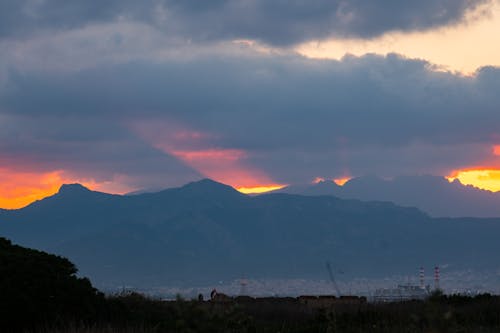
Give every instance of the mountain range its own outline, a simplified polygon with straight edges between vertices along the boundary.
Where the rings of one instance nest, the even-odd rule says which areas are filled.
[[[406,274],[413,273],[422,265],[429,267],[439,263],[448,269],[497,269],[500,265],[496,255],[500,250],[500,219],[458,218],[433,218],[417,208],[397,206],[391,202],[348,200],[328,195],[311,196],[281,193],[252,196],[245,195],[226,185],[206,179],[180,187],[153,193],[124,196],[95,192],[77,184],[63,185],[57,194],[36,202],[22,209],[0,211],[0,235],[22,245],[66,256],[77,265],[82,275],[87,276],[99,287],[124,285],[153,286],[202,283],[246,277],[273,278],[326,278],[325,262],[328,261],[351,277],[381,277],[399,273]]]
[[[400,176],[389,180],[373,176],[364,176],[351,179],[342,186],[337,185],[334,181],[326,180],[314,184],[292,185],[276,191],[278,193],[283,193],[307,195],[331,195],[346,199],[356,199],[368,201],[389,201],[404,206],[417,207],[434,217],[500,217],[500,192],[493,192],[481,189],[468,185],[464,185],[457,179],[451,182],[443,177],[427,175],[417,175],[413,176]]]

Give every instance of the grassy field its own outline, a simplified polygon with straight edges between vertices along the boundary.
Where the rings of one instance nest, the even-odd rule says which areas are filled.
[[[108,311],[105,315],[101,314],[100,321],[76,324],[60,322],[54,326],[41,326],[23,332],[44,333],[147,333],[174,332],[316,332],[389,332],[400,333],[409,332],[500,332],[500,297],[488,295],[470,297],[437,295],[425,301],[413,301],[397,303],[372,304],[368,303],[352,304],[339,304],[325,308],[311,309],[298,302],[275,300],[268,299],[264,302],[258,300],[239,303],[234,299],[221,304],[216,302],[178,299],[177,301],[165,302],[148,298],[138,294],[128,294],[108,297]]]

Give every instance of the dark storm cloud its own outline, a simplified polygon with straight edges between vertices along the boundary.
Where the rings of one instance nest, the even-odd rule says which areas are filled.
[[[104,1],[90,0],[86,1],[44,0],[5,0],[0,3],[0,36],[24,35],[36,33],[43,29],[60,30],[75,28],[91,23],[100,23],[122,20],[140,21],[156,26],[167,34],[197,40],[244,39],[255,39],[275,45],[288,45],[312,39],[318,39],[332,36],[369,38],[391,30],[420,30],[454,23],[463,19],[466,11],[486,2],[488,0],[433,0],[411,1],[383,0],[286,0],[214,0],[210,1],[186,0],[151,0],[141,1],[121,0]]]
[[[84,1],[74,0],[2,0],[0,3],[0,37],[36,34],[46,29],[57,30],[65,30],[80,27],[91,23],[111,21],[123,17],[131,19],[146,19],[150,18],[154,10],[153,1],[132,1],[110,0],[103,1],[95,0]]]
[[[211,131],[225,133],[239,140],[238,144],[250,149],[262,147],[305,144],[302,135],[315,142],[318,146],[329,145],[330,129],[334,129],[337,137],[350,138],[350,142],[362,144],[399,145],[416,140],[449,143],[490,140],[488,135],[498,130],[496,104],[497,100],[499,69],[483,68],[474,79],[430,70],[427,62],[406,59],[396,55],[382,56],[369,55],[360,58],[348,56],[341,61],[312,60],[294,56],[247,58],[207,58],[188,61],[172,61],[161,64],[136,63],[99,68],[68,74],[14,75],[1,104],[6,112],[35,115],[39,113],[93,117],[143,117],[168,116]],[[259,138],[239,136],[246,129],[267,133],[262,142]],[[279,124],[280,131],[274,131]]]
[[[248,38],[279,45],[292,44],[312,39],[319,39],[331,36],[370,38],[391,30],[420,30],[453,23],[462,19],[467,9],[471,9],[488,1],[450,0],[400,1],[386,0],[367,1],[363,0],[296,0],[292,1],[278,0],[273,1],[263,0],[238,0],[236,1],[215,1],[213,6],[199,5],[199,1],[173,1],[169,3],[177,15],[177,12],[186,24],[179,22],[180,31],[187,32],[193,39],[206,38]]]
[[[14,74],[0,99],[0,108],[5,116],[19,120],[19,126],[37,135],[24,150],[26,155],[43,155],[45,159],[64,160],[64,142],[74,142],[75,154],[83,153],[87,165],[110,165],[109,170],[118,165],[132,163],[134,173],[147,172],[155,159],[134,158],[144,152],[145,156],[157,151],[133,129],[135,124],[145,121],[182,124],[186,130],[212,134],[206,136],[206,148],[237,149],[249,152],[246,162],[284,182],[304,181],[318,175],[338,174],[346,170],[357,174],[374,173],[383,175],[398,173],[442,172],[483,160],[491,155],[491,145],[497,142],[500,131],[499,92],[500,68],[482,68],[475,77],[465,77],[445,72],[431,71],[427,62],[406,59],[396,55],[380,56],[369,55],[360,58],[348,57],[340,61],[310,60],[296,56],[224,57],[206,57],[152,64],[132,63],[61,74]],[[19,151],[22,140],[11,140],[9,144],[3,143],[2,153]],[[186,175],[190,173],[178,169],[169,176]],[[25,127],[22,119],[31,119],[30,127]],[[94,147],[87,152],[80,147]],[[55,126],[51,119],[58,119]]]

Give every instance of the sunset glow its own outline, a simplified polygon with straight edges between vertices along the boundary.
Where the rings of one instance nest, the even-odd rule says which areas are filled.
[[[260,186],[252,187],[238,187],[236,188],[239,192],[247,194],[256,194],[263,193],[276,190],[283,188],[288,185],[275,184],[271,184],[269,185]]]
[[[268,191],[279,188],[281,185],[273,184],[270,178],[266,176],[263,172],[255,168],[248,166],[245,162],[247,155],[244,151],[235,149],[209,149],[205,150],[180,151],[172,150],[168,151],[173,155],[192,168],[196,170],[206,177],[242,190],[239,191],[246,193],[259,193]],[[260,185],[262,184],[272,184],[270,185]]]
[[[337,185],[342,186],[346,183],[352,178],[350,177],[343,177],[341,178],[337,178],[332,180],[337,184]]]
[[[131,124],[132,129],[158,149],[176,158],[184,164],[195,170],[204,177],[229,185],[244,193],[261,193],[281,188],[286,185],[277,184],[264,172],[251,164],[249,160],[250,156],[245,150],[233,148],[220,148],[213,143],[220,137],[216,134],[198,131],[187,127],[179,123],[171,122],[143,121],[143,122]]]
[[[497,156],[500,156],[500,145],[497,145],[493,146],[493,154]]]
[[[500,191],[500,169],[471,169],[469,170],[465,170],[455,171],[447,177],[446,177],[450,182],[457,179],[464,185],[471,185],[478,188],[495,192]]]
[[[38,174],[25,172],[17,173],[4,169],[0,169],[0,182],[2,185],[0,191],[0,207],[6,209],[14,209],[23,207],[37,200],[51,195],[57,192],[62,182],[60,172],[57,171],[49,173]]]
[[[63,171],[59,170],[45,173],[27,172],[18,172],[5,168],[0,170],[0,208],[7,209],[16,209],[24,207],[37,200],[39,200],[57,193],[61,185],[65,184],[78,183],[90,189],[109,193],[122,194],[134,190],[119,183],[111,182],[97,182],[93,180],[78,179],[66,176]]]

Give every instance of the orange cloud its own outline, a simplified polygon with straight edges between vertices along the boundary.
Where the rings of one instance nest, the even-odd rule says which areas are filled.
[[[453,171],[450,175],[446,177],[450,182],[457,179],[464,185],[471,185],[478,188],[495,192],[500,191],[500,169],[488,168],[474,168],[470,169],[458,170]]]
[[[14,170],[5,168],[0,168],[0,208],[9,209],[16,209],[24,207],[35,201],[52,195],[56,193],[62,184],[75,183],[80,183],[84,186],[90,189],[112,193],[125,193],[134,189],[132,189],[111,181],[103,182],[98,182],[91,180],[80,179],[67,176],[64,171],[60,170],[40,173],[34,172],[18,172]]]
[[[500,145],[497,145],[493,146],[493,154],[497,156],[500,156]]]

